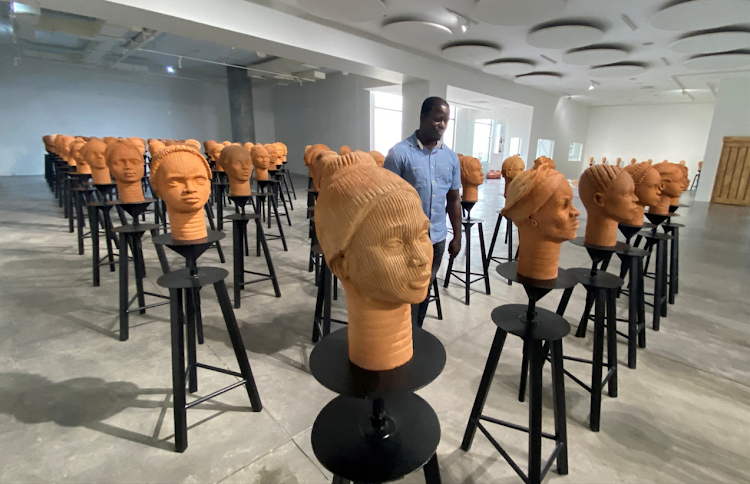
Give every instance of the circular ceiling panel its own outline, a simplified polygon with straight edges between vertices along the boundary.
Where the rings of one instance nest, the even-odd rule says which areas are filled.
[[[479,0],[476,9],[476,17],[482,21],[497,25],[506,26],[531,25],[551,19],[559,15],[563,10],[565,6],[565,0]]]
[[[614,64],[597,66],[588,71],[588,76],[595,78],[607,78],[630,77],[636,76],[645,72],[647,68],[641,64],[631,63],[616,63]]]
[[[740,49],[750,48],[750,32],[744,31],[721,31],[688,36],[675,42],[671,46],[672,50],[682,53],[691,54],[704,54],[725,52]]]
[[[562,56],[562,61],[567,64],[576,65],[595,65],[615,63],[623,60],[628,57],[628,52],[624,49],[612,47],[586,47],[568,52]]]
[[[550,86],[559,83],[562,79],[562,75],[554,72],[531,72],[533,73],[524,74],[517,76],[514,80],[515,83],[534,86]]]
[[[534,68],[536,62],[525,59],[500,59],[485,64],[482,70],[487,73],[498,75],[514,75],[528,73]]]
[[[535,30],[528,34],[527,39],[527,43],[535,47],[551,49],[568,49],[591,44],[601,40],[604,34],[602,30],[592,26],[571,24],[569,25],[559,25],[547,27]]]
[[[384,16],[386,9],[384,3],[380,0],[297,0],[297,4],[306,11],[316,16],[332,20],[348,22],[352,22],[374,20]]]
[[[463,43],[461,44],[447,46],[442,49],[442,56],[447,59],[458,62],[470,64],[476,64],[483,63],[491,59],[496,58],[500,51],[498,47],[483,44],[473,43]]]
[[[746,67],[750,65],[750,54],[743,52],[726,52],[722,53],[710,54],[697,56],[685,61],[684,66],[692,69],[707,70],[712,70],[729,69]]]
[[[447,27],[443,25],[431,22],[411,20],[393,22],[383,26],[383,36],[390,40],[417,48],[429,50],[437,50],[439,46],[449,40],[452,35],[452,31]]]
[[[709,29],[737,23],[750,18],[750,1],[746,0],[690,0],[666,7],[655,15],[652,20],[652,26],[664,30],[683,31]]]

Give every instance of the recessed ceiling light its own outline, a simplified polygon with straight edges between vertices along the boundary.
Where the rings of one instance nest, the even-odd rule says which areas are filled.
[[[166,69],[167,72],[170,73],[170,74],[175,72],[175,70],[173,66],[167,66]]]

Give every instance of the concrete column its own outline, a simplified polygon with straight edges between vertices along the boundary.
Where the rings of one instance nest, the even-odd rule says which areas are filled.
[[[699,186],[696,192],[695,200],[706,202],[710,201],[719,160],[725,136],[750,136],[750,77],[723,78],[719,84],[711,126],[709,134]],[[693,178],[694,172],[689,177]]]
[[[253,94],[251,80],[247,75],[247,70],[233,67],[227,67],[227,74],[230,114],[232,137],[231,141],[243,143],[248,142],[256,143],[254,114],[253,107]]]
[[[411,135],[419,126],[420,113],[422,104],[426,98],[433,96],[442,97],[444,100],[447,96],[447,84],[437,82],[423,80],[402,84],[402,136],[405,138]]]

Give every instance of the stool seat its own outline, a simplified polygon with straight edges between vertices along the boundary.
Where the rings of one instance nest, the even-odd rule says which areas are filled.
[[[168,289],[181,289],[201,287],[205,285],[214,284],[219,281],[223,281],[228,275],[228,271],[220,268],[210,267],[197,267],[197,276],[191,276],[190,269],[184,268],[170,272],[161,276],[157,280],[157,284]]]
[[[73,191],[82,192],[92,192],[98,190],[94,187],[89,185],[85,185],[87,186],[76,187],[72,189]]]
[[[631,246],[626,249],[615,250],[615,253],[621,256],[630,257],[645,257],[649,255],[649,252],[643,249],[636,247]]]
[[[534,322],[530,334],[528,333],[526,319],[527,305],[521,304],[510,304],[497,307],[492,311],[491,316],[492,321],[502,330],[520,337],[524,339],[530,338],[536,340],[544,340],[549,341],[560,340],[570,333],[571,328],[568,322],[561,316],[551,311],[539,307],[535,308]]]
[[[638,234],[639,235],[648,238],[658,240],[668,241],[672,240],[672,236],[668,234],[662,233],[656,233],[648,231],[648,232],[645,231]]]
[[[125,225],[113,228],[112,231],[116,233],[143,233],[147,231],[158,229],[161,227],[157,224],[140,224],[138,225]]]
[[[477,218],[469,218],[463,217],[462,220],[462,224],[470,224],[483,223],[484,221],[483,219]]]
[[[238,221],[248,221],[262,218],[260,214],[250,213],[235,213],[237,214],[232,214],[224,217],[225,220]]]
[[[624,283],[623,279],[612,274],[599,270],[594,278],[591,275],[591,270],[587,268],[575,268],[568,271],[575,275],[584,286],[600,289],[619,289]]]

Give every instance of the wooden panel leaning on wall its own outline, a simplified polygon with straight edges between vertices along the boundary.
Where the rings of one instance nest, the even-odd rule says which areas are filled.
[[[712,193],[711,202],[746,206],[750,205],[750,137],[724,137],[722,150]]]

